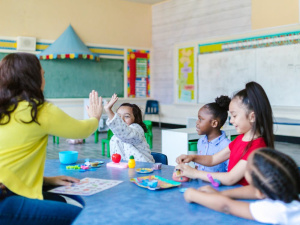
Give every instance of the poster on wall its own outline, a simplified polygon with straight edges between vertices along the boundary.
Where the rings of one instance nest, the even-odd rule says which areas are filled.
[[[150,52],[145,50],[138,50],[128,49],[127,54],[128,65],[127,72],[128,83],[127,84],[127,89],[128,97],[144,98],[149,97],[150,97]]]
[[[179,102],[192,103],[196,102],[195,86],[194,63],[195,56],[194,55],[194,47],[189,47],[185,48],[179,48],[178,51],[178,70],[177,83],[176,81],[177,87],[177,94],[176,94],[178,103]]]

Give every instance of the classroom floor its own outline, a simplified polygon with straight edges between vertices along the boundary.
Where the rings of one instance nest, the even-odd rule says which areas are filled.
[[[104,132],[99,134],[99,139],[98,143],[94,143],[94,135],[92,135],[86,139],[86,143],[82,144],[72,145],[73,144],[68,144],[64,138],[60,138],[60,144],[54,143],[53,144],[53,140],[52,136],[49,136],[48,144],[47,149],[47,159],[58,159],[58,153],[61,151],[70,150],[74,150],[79,152],[79,158],[88,158],[95,159],[108,158],[102,155],[101,139],[106,138],[107,134]],[[291,156],[296,162],[300,167],[300,144],[294,144],[283,142],[275,142],[275,147],[276,149],[285,153]],[[157,152],[161,152],[161,129],[157,127],[153,127],[153,147],[152,151]]]

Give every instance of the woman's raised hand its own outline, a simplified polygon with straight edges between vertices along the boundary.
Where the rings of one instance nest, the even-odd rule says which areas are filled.
[[[97,92],[93,90],[89,95],[89,106],[86,107],[88,114],[89,118],[94,117],[98,119],[99,122],[102,114],[103,109],[102,102],[102,96],[98,97],[98,93]]]
[[[107,102],[104,106],[104,110],[105,108],[106,113],[109,113],[111,110],[113,106],[117,101],[118,99],[117,94],[113,94],[109,102]]]

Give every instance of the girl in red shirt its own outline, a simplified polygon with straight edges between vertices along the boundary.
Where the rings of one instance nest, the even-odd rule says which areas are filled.
[[[235,127],[237,131],[240,135],[224,149],[214,155],[181,155],[175,161],[179,164],[175,167],[181,171],[180,176],[186,176],[195,179],[201,179],[205,181],[209,181],[207,176],[208,172],[203,171],[199,171],[185,164],[192,161],[207,166],[214,166],[229,159],[228,172],[220,173],[210,173],[214,179],[218,179],[223,185],[232,185],[238,183],[244,185],[248,184],[244,177],[248,157],[250,153],[262,147],[267,147],[274,148],[273,123],[273,118],[271,106],[267,96],[263,88],[257,82],[250,82],[246,84],[246,88],[235,94],[230,103],[229,110],[231,117],[230,121]]]

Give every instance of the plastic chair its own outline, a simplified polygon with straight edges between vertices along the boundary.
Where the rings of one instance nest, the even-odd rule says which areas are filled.
[[[197,148],[198,140],[196,141],[189,141],[188,144],[188,151],[196,152],[197,155]]]
[[[145,137],[147,142],[149,145],[150,149],[152,149],[153,144],[153,140],[152,125],[152,121],[146,120],[143,121],[147,128],[147,132],[145,133]]]
[[[99,135],[98,129],[97,129],[94,134],[94,139],[95,143],[98,143],[98,133]]]
[[[168,165],[168,160],[166,155],[161,153],[153,152],[151,152],[151,154],[153,157],[155,161],[155,163],[161,163],[165,165]]]
[[[232,142],[238,135],[231,135],[231,138],[230,138]]]
[[[57,136],[53,136],[53,143],[55,143],[59,144],[59,137]],[[83,143],[85,143],[85,139],[83,139]]]
[[[110,157],[110,147],[109,143],[112,136],[114,135],[112,131],[109,129],[107,132],[107,139],[103,139],[101,140],[102,146],[102,156],[106,155],[105,154],[105,144],[107,144],[107,157]]]
[[[146,105],[144,116],[145,119],[145,115],[155,114],[158,115],[159,119],[159,129],[161,126],[160,118],[159,109],[159,104],[157,100],[147,100]]]

